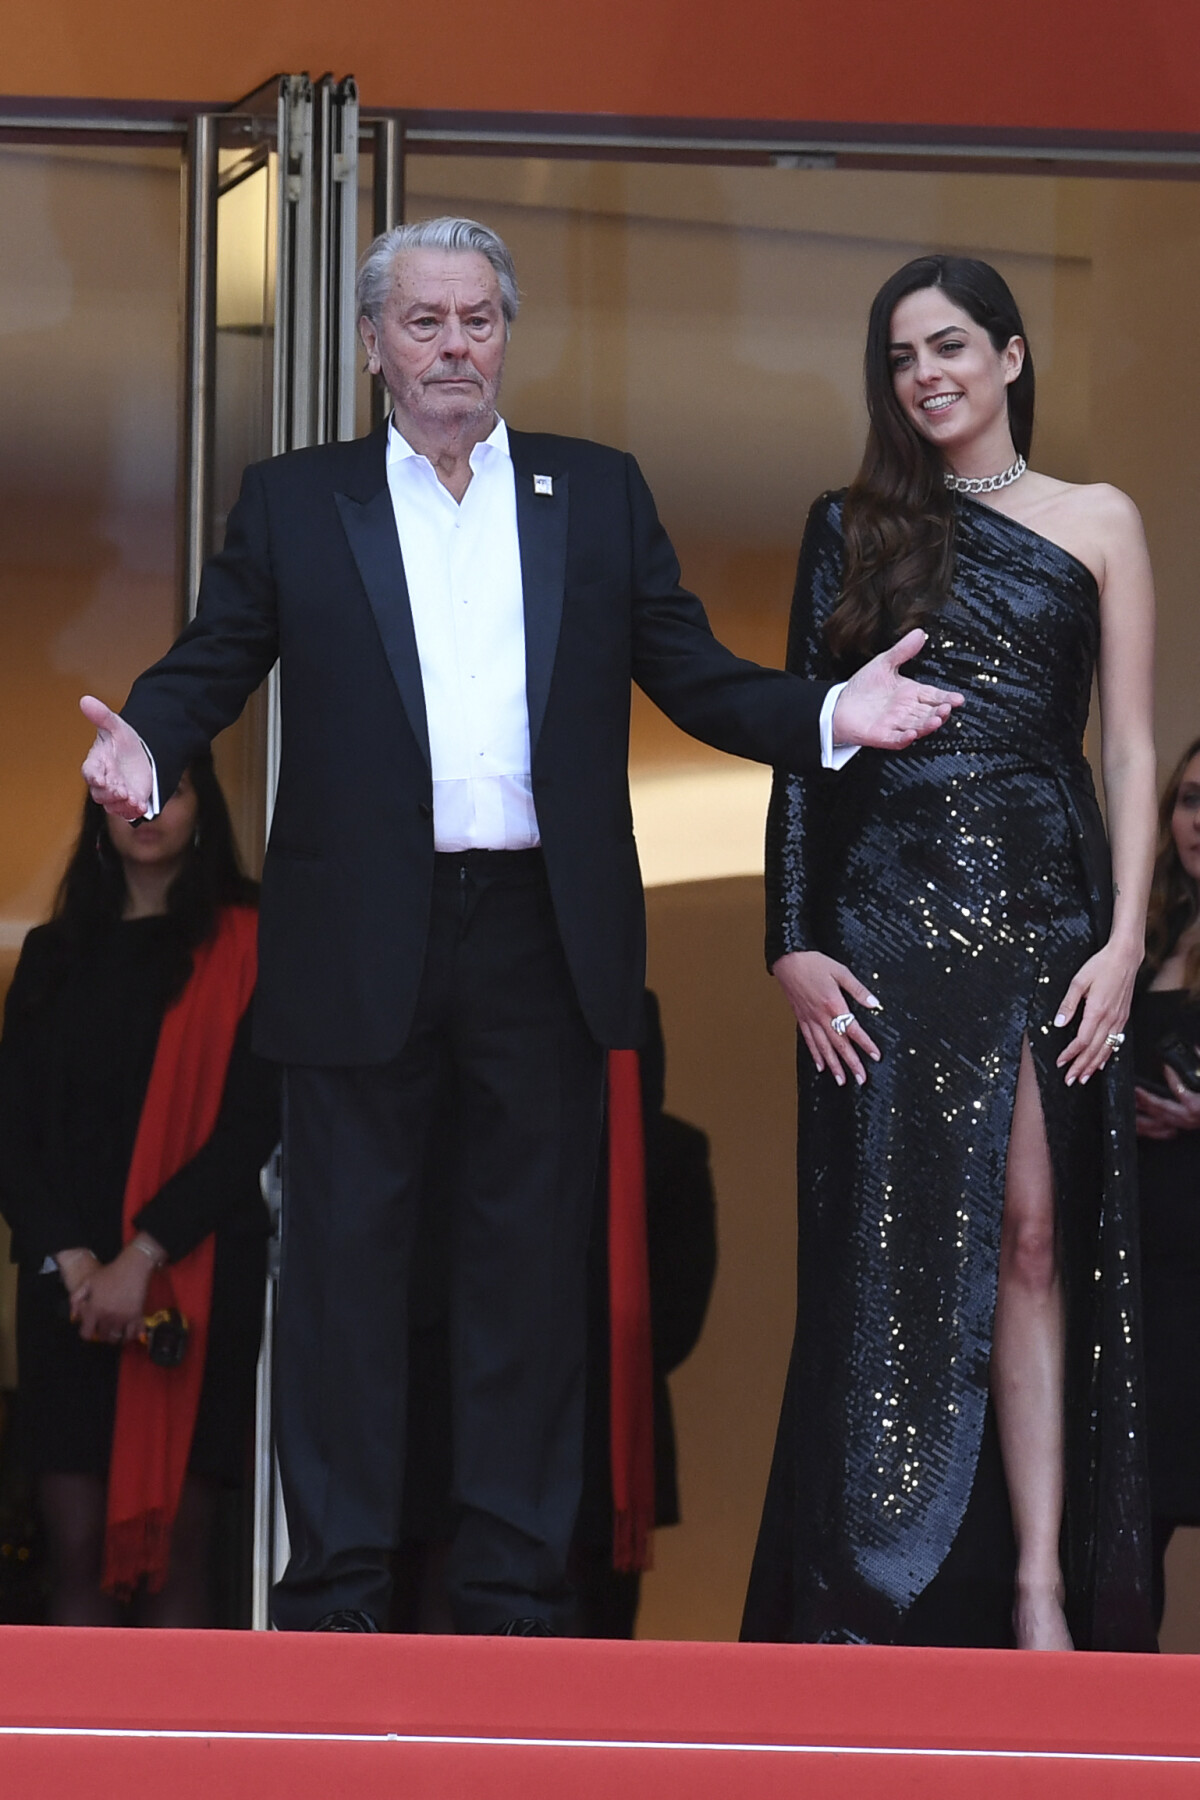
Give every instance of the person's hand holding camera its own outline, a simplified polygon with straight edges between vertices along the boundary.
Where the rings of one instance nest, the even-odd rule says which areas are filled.
[[[1135,1089],[1137,1134],[1144,1138],[1164,1141],[1176,1137],[1180,1132],[1200,1129],[1200,1092],[1190,1089],[1171,1066],[1163,1065],[1163,1080],[1169,1091],[1169,1097],[1139,1086]]]
[[[166,1259],[164,1249],[148,1233],[139,1232],[109,1264],[102,1264],[89,1252],[76,1253],[64,1252],[57,1259],[69,1294],[72,1319],[85,1341],[119,1343],[138,1338],[146,1311],[146,1298],[151,1272]]]

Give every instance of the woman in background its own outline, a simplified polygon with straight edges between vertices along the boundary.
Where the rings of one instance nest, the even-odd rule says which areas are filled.
[[[51,1623],[199,1626],[210,1622],[209,1542],[218,1487],[241,1479],[246,1465],[263,1296],[267,1218],[257,1179],[278,1134],[276,1075],[250,1054],[247,1012],[255,978],[256,889],[240,871],[226,806],[209,757],[198,758],[157,818],[133,828],[85,800],[82,829],[49,923],[27,935],[8,995],[0,1054],[0,1208],[11,1226],[17,1275],[18,1412],[49,1554]],[[187,1343],[177,1367],[158,1366],[140,1340],[146,1314],[174,1309],[188,1321]]]
[[[1136,1342],[1133,1098],[1118,1052],[1140,961],[1153,844],[1152,581],[1137,509],[1112,487],[1071,485],[1027,468],[1034,417],[1033,366],[1020,313],[1002,277],[982,261],[935,255],[908,264],[883,285],[872,306],[865,359],[870,435],[850,491],[817,501],[803,539],[787,666],[806,675],[843,676],[917,624],[928,632],[921,675],[966,696],[939,733],[890,758],[862,751],[838,774],[776,778],[768,829],[768,959],[799,1021],[799,1297],[795,1347],[743,1629],[750,1639],[1011,1644],[1048,1649],[1151,1647],[1146,1504]],[[1094,671],[1098,668],[1111,859],[1082,746]]]
[[[1159,834],[1147,925],[1147,954],[1131,1019],[1135,1060],[1150,1488],[1153,1523],[1155,1623],[1161,1625],[1165,1594],[1163,1558],[1176,1525],[1200,1525],[1200,740],[1190,743],[1166,783],[1159,809]]]

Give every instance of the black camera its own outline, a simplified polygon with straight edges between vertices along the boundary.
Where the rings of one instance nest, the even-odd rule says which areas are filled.
[[[1200,1046],[1190,1043],[1177,1032],[1172,1032],[1155,1043],[1154,1052],[1164,1067],[1172,1070],[1186,1089],[1193,1093],[1200,1093]]]
[[[188,1320],[175,1308],[161,1310],[144,1318],[139,1338],[152,1362],[163,1368],[173,1368],[180,1365],[187,1349],[189,1334]]]

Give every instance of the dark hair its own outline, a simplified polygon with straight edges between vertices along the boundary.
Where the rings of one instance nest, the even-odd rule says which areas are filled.
[[[1187,746],[1164,786],[1158,809],[1158,837],[1147,916],[1145,968],[1152,973],[1160,969],[1174,951],[1181,937],[1200,912],[1200,891],[1181,864],[1173,832],[1173,815],[1187,765],[1200,753],[1200,736]],[[1200,998],[1200,943],[1192,947],[1186,958],[1182,985],[1193,999]]]
[[[168,999],[175,998],[188,980],[194,951],[213,931],[219,909],[230,904],[256,905],[258,885],[244,875],[227,806],[210,754],[204,752],[187,766],[197,801],[196,833],[168,893],[167,912],[175,953],[169,975]],[[102,930],[121,916],[126,898],[124,866],[109,837],[103,809],[85,794],[80,834],[59,886],[52,915],[61,952],[56,964],[58,974],[87,955]]]
[[[861,466],[847,494],[844,510],[846,564],[841,599],[827,625],[828,642],[839,658],[864,660],[937,611],[949,595],[953,572],[955,499],[944,483],[944,464],[938,449],[915,430],[896,397],[889,349],[895,307],[910,294],[935,287],[985,330],[998,352],[1014,337],[1025,338],[1024,325],[1010,289],[995,269],[977,259],[938,255],[914,259],[892,275],[875,296],[869,318],[864,368],[869,428]],[[1009,424],[1016,451],[1027,458],[1032,441],[1035,385],[1033,364],[1027,343],[1022,370],[1007,389]]]

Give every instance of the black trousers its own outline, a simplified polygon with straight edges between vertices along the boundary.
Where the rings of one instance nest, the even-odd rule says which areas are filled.
[[[491,1632],[513,1617],[536,1616],[559,1628],[568,1620],[567,1557],[581,1486],[586,1248],[602,1114],[604,1052],[588,1033],[566,968],[539,852],[439,855],[422,987],[410,1036],[395,1062],[363,1068],[287,1068],[284,1083],[284,1212],[274,1416],[292,1556],[273,1597],[273,1622],[282,1629],[305,1629],[331,1609],[356,1606],[386,1620],[390,1596],[389,1556],[398,1539],[403,1480],[410,1261],[431,1138],[452,1144],[450,1179],[437,1182],[450,1207],[454,1499],[458,1523],[447,1575],[455,1622],[462,1631]]]

